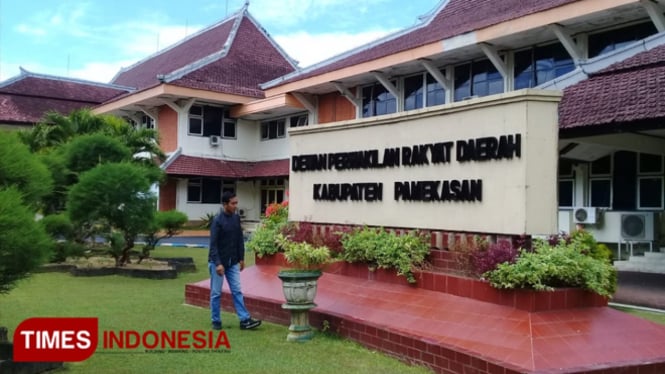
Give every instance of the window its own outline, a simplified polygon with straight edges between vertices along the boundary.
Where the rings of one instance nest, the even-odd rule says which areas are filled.
[[[226,109],[223,112],[223,117],[222,124],[223,122],[222,133],[222,137],[228,139],[236,139],[236,123],[237,123],[236,119],[231,117],[230,110]]]
[[[234,192],[236,189],[234,180],[224,180],[217,178],[191,178],[188,180],[187,197],[187,202],[192,203],[197,203],[220,204],[222,194],[227,191]]]
[[[426,106],[428,107],[445,104],[445,89],[438,83],[434,77],[429,74],[426,74]]]
[[[559,181],[558,184],[558,191],[559,207],[573,207],[575,202],[574,197],[574,182],[573,161],[560,158],[558,168]]]
[[[309,115],[307,114],[300,114],[302,115],[291,116],[289,120],[291,129],[292,128],[297,127],[307,126],[308,124],[308,119]]]
[[[362,88],[363,102],[362,113],[362,117],[369,117],[392,113],[395,113],[397,108],[397,103],[396,99],[384,86],[379,83],[375,83],[374,85],[368,86]],[[394,86],[397,83],[393,80],[392,82]]]
[[[663,209],[663,160],[662,156],[643,153],[639,155],[638,162],[638,209]]]
[[[435,78],[428,73],[420,73],[420,74],[404,78],[404,97],[403,106],[404,110],[411,110],[443,104],[445,103],[445,89],[437,82]]]
[[[263,122],[261,124],[261,140],[267,140],[281,138],[285,138],[285,127],[286,119],[283,118],[275,120]]]
[[[208,137],[215,135],[230,139],[236,139],[236,120],[230,116],[230,110],[221,107],[194,105],[190,108],[189,115],[189,135],[198,135]]]
[[[590,35],[588,39],[589,45],[588,56],[591,58],[604,54],[623,47],[636,41],[640,40],[657,33],[657,30],[651,21],[643,23]]]
[[[284,200],[285,194],[285,179],[265,179],[261,181],[261,214],[265,213],[265,211],[268,205],[274,203],[280,203]]]
[[[130,124],[135,128],[139,128],[154,129],[155,127],[155,122],[150,116],[146,115],[142,115],[141,118],[140,123],[138,123],[133,119],[127,117],[123,117],[124,120]]]
[[[482,60],[455,67],[455,91],[454,96],[456,102],[474,96],[486,96],[503,92],[503,77],[489,60]]]
[[[521,51],[515,53],[515,89],[529,88],[534,87],[554,79],[571,71],[575,68],[574,62],[565,49],[560,43],[556,43],[545,46],[536,47]]]
[[[187,133],[197,135],[203,135],[203,106],[191,106],[189,113],[189,129]]]
[[[424,74],[419,74],[419,75],[408,77],[404,79],[404,110],[412,110],[416,109],[423,108],[424,104]]]
[[[596,207],[611,207],[612,189],[611,177],[612,167],[612,157],[608,155],[591,163],[590,172],[589,188],[590,198],[590,205]]]

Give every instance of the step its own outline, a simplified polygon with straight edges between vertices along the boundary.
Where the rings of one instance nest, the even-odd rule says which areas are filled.
[[[615,268],[619,271],[623,271],[640,272],[660,274],[665,274],[665,264],[661,264],[643,263],[638,263],[631,261],[615,261],[614,264]]]
[[[660,259],[665,260],[665,252],[644,252],[644,257],[652,258],[656,259]]]
[[[665,266],[665,257],[660,257],[638,256],[630,256],[627,262],[639,263],[648,264],[660,264],[664,266]]]

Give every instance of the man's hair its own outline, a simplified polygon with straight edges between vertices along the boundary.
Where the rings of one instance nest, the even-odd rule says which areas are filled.
[[[236,194],[232,192],[227,191],[223,193],[222,198],[222,204],[228,204],[232,198],[236,197]]]

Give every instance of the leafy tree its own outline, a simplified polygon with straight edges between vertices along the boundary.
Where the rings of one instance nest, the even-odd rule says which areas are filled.
[[[31,272],[46,260],[50,254],[52,242],[44,230],[34,219],[34,214],[27,206],[22,203],[22,193],[14,187],[0,190],[0,294],[8,292],[16,286],[17,281],[28,276]]]
[[[121,266],[129,261],[129,252],[133,247],[138,234],[149,230],[154,219],[156,199],[150,191],[151,186],[158,176],[154,171],[138,165],[129,163],[108,163],[99,165],[81,175],[78,183],[72,187],[68,195],[67,204],[67,210],[74,224],[98,225],[108,228],[106,232],[119,231],[122,235],[125,242],[120,255],[114,255],[116,265]]]
[[[101,133],[91,134],[78,136],[71,141],[66,147],[66,165],[68,169],[76,173],[80,173],[91,169],[99,164],[109,162],[119,162],[131,160],[131,156],[130,151],[120,140]]]
[[[7,133],[0,137],[0,293],[5,293],[15,286],[18,280],[25,277],[46,259],[51,249],[51,243],[42,227],[35,222],[35,210],[41,198],[50,193],[52,184],[51,176],[47,168],[29,150],[14,133]]]
[[[64,152],[65,148],[59,148],[43,153],[37,155],[50,172],[53,182],[53,187],[50,193],[42,198],[42,209],[44,214],[48,215],[62,212],[65,208],[66,199],[69,187],[78,178],[66,167],[66,161]]]
[[[78,174],[91,168],[102,162],[116,162],[130,160],[135,163],[152,167],[150,173],[154,175],[162,174],[154,160],[164,160],[165,156],[158,144],[158,133],[154,130],[133,126],[122,119],[111,115],[96,115],[88,109],[79,109],[66,116],[55,112],[47,113],[42,121],[30,131],[19,132],[19,137],[34,153],[38,153],[50,171],[55,184],[53,191],[44,197],[42,202],[44,214],[52,214],[64,211],[67,194],[72,185],[78,182]],[[161,177],[152,179],[160,181]],[[82,231],[79,236],[86,234]]]
[[[14,133],[7,133],[0,137],[0,188],[14,186],[21,192],[24,202],[32,206],[36,206],[40,199],[51,192],[52,188],[52,179],[49,170],[38,158],[31,154],[27,146],[22,143]]]
[[[184,225],[188,222],[188,218],[185,213],[175,210],[171,210],[169,211],[159,211],[155,213],[154,220],[148,229],[145,233],[145,242],[139,262],[150,256],[150,251],[153,251],[161,239],[169,238],[182,232]]]
[[[50,236],[53,242],[53,251],[49,261],[55,263],[65,261],[69,257],[78,257],[84,254],[85,249],[83,245],[75,241],[75,234],[77,231],[66,214],[54,214],[46,216],[38,222],[44,229],[46,233]]]

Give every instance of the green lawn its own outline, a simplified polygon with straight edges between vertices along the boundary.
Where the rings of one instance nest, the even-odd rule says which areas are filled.
[[[652,321],[659,324],[665,325],[665,313],[652,312],[627,308],[623,307],[613,307],[616,309],[628,313],[632,314],[638,317]]]
[[[9,328],[11,334],[20,322],[29,317],[98,317],[100,334],[105,330],[136,330],[140,332],[151,330],[209,330],[209,310],[184,305],[184,285],[207,278],[207,250],[198,248],[176,248],[160,247],[152,254],[156,257],[194,257],[198,269],[197,273],[183,273],[175,280],[147,280],[116,276],[81,278],[61,273],[37,274],[23,281],[9,295],[0,295],[0,324]],[[74,373],[201,373],[214,372],[237,373],[327,373],[338,374],[375,372],[398,373],[428,373],[427,369],[407,365],[395,359],[367,349],[351,341],[319,333],[309,342],[303,344],[286,342],[287,327],[266,322],[257,331],[240,331],[236,315],[224,313],[223,320],[231,348],[230,353],[172,353],[158,354],[117,352],[113,353],[98,352],[84,362],[66,364],[66,371]]]

